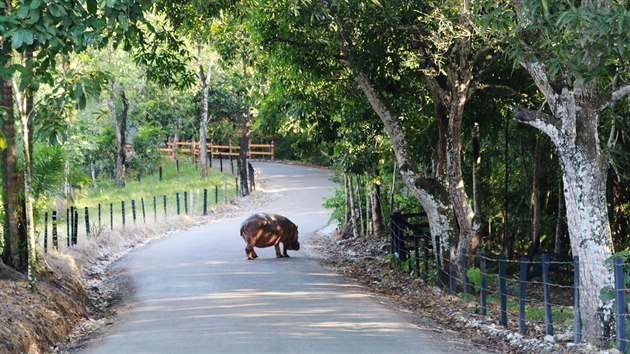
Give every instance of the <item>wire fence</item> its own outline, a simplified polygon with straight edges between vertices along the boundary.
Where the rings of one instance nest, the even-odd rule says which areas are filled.
[[[528,327],[544,328],[544,334],[550,336],[559,330],[564,333],[573,332],[572,338],[575,344],[582,342],[582,321],[580,303],[580,291],[584,290],[580,284],[580,260],[577,255],[571,258],[553,254],[544,254],[538,259],[521,258],[517,260],[511,260],[503,256],[490,256],[481,251],[476,254],[464,256],[457,262],[451,262],[441,259],[440,236],[431,237],[425,213],[408,214],[392,213],[388,227],[390,238],[390,253],[396,260],[399,267],[413,274],[435,282],[441,288],[451,294],[463,293],[467,296],[478,296],[478,314],[496,318],[501,325],[508,327],[508,316],[516,317],[519,334],[528,334]],[[616,334],[604,340],[617,342],[617,349],[626,353],[628,337],[626,331],[626,322],[628,318],[625,307],[625,292],[629,290],[625,287],[623,262],[622,258],[614,258],[614,307],[616,322]]]
[[[207,188],[185,191],[177,191],[166,194],[149,196],[145,198],[127,200],[78,208],[72,205],[62,210],[54,210],[44,213],[43,221],[37,229],[37,239],[45,254],[50,249],[68,249],[78,244],[80,240],[95,237],[100,233],[106,230],[112,230],[154,222],[162,221],[168,218],[182,215],[195,216],[207,216],[211,207],[222,203],[226,204],[242,195],[239,178],[235,177],[233,182],[226,181],[221,185],[212,185]],[[248,162],[248,169],[249,173],[246,180],[249,184],[249,191],[255,190],[254,169]]]

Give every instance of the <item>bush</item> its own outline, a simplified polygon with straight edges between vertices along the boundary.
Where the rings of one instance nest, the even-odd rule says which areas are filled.
[[[152,173],[158,169],[162,154],[158,149],[165,138],[165,134],[162,128],[150,122],[148,122],[139,127],[137,132],[132,138],[132,143],[134,155],[129,157],[129,167],[135,171],[144,175]]]

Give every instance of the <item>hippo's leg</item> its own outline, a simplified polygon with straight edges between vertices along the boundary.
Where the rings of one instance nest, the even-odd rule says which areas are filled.
[[[278,243],[277,243],[273,246],[275,247],[276,255],[277,258],[283,258],[283,256],[280,252],[280,248]],[[286,251],[285,249],[285,253],[286,255]]]
[[[283,242],[283,257],[290,257],[287,253],[287,247]]]
[[[258,257],[254,250],[254,247],[249,245],[245,248],[245,249],[247,257],[248,260],[252,260]]]

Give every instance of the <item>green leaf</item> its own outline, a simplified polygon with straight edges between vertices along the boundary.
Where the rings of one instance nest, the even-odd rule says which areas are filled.
[[[20,48],[25,42],[28,46],[34,43],[33,33],[26,29],[22,28],[18,30],[13,34],[11,39],[12,43],[12,48],[16,49]]]
[[[33,9],[39,8],[41,4],[41,0],[33,0],[30,5],[30,8]]]
[[[65,9],[59,5],[55,4],[51,4],[48,8],[48,9],[50,13],[53,17],[60,17],[65,15],[66,13]]]
[[[17,12],[17,16],[19,19],[23,19],[27,17],[30,10],[29,7],[23,6],[19,8]]]
[[[97,10],[97,0],[87,0],[87,8],[89,13],[93,15],[96,14]]]
[[[81,84],[82,83],[76,83],[74,87],[74,97],[76,98],[80,98],[84,96],[84,92],[83,87]]]

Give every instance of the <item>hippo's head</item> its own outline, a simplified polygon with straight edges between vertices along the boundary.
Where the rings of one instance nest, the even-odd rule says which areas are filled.
[[[288,250],[293,250],[297,251],[300,249],[300,245],[298,241],[298,228],[296,224],[291,223],[293,227],[288,236],[289,236],[286,243],[286,246]]]

